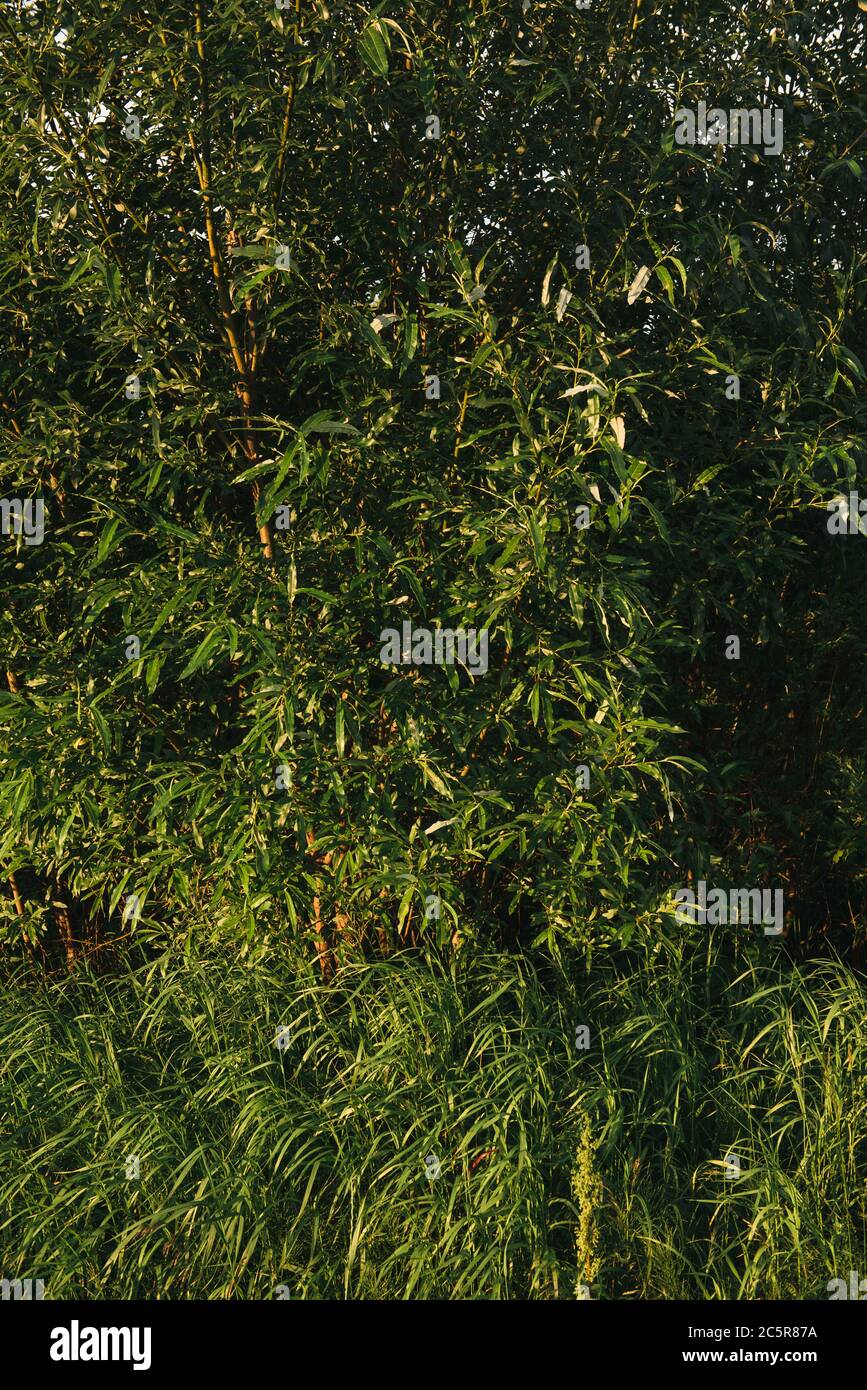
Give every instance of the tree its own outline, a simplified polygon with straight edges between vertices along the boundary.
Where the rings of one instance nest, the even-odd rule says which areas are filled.
[[[851,77],[864,50],[863,18],[851,3],[668,6],[637,0],[586,9],[515,3],[253,7],[237,3],[112,7],[8,4],[0,16],[3,97],[2,492],[7,499],[45,499],[45,540],[4,534],[3,844],[6,935],[35,941],[53,920],[68,952],[118,936],[126,897],[135,894],[145,922],[176,930],[187,919],[255,933],[289,928],[316,936],[324,970],[337,950],[427,931],[446,944],[482,931],[556,946],[560,938],[627,943],[635,929],[665,930],[673,888],[710,868],[737,883],[785,883],[794,914],[842,929],[865,903],[862,680],[864,537],[828,533],[826,504],[857,489],[863,462],[864,195],[863,121]],[[678,109],[782,111],[783,148],[675,142]],[[488,668],[381,662],[383,632],[488,632]]]

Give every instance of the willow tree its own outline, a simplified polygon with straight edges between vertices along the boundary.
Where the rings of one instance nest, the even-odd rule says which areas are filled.
[[[3,917],[9,942],[61,931],[68,957],[134,929],[177,930],[188,922],[252,934],[289,930],[316,938],[323,969],[337,952],[412,937],[608,941],[671,928],[672,889],[709,868],[737,883],[785,882],[793,915],[844,930],[864,895],[864,536],[829,532],[827,503],[856,492],[863,468],[864,118],[854,79],[864,52],[863,16],[854,3],[611,3],[284,4],[10,3],[0,10],[2,169],[2,439],[4,656],[2,818]],[[488,663],[382,662],[383,634],[487,632]],[[723,112],[780,111],[782,147],[679,137],[700,104]],[[32,544],[10,501],[44,500],[45,538]]]

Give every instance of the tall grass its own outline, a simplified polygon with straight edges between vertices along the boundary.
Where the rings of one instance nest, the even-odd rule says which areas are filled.
[[[0,1180],[0,1275],[41,1277],[54,1298],[270,1298],[280,1284],[298,1298],[572,1298],[589,1265],[575,1246],[593,1240],[594,1298],[824,1298],[828,1278],[867,1266],[865,1215],[867,1089],[864,982],[839,962],[794,964],[764,942],[734,944],[722,933],[664,941],[586,966],[567,959],[543,966],[519,955],[481,954],[455,968],[407,954],[347,968],[326,988],[276,946],[243,961],[214,944],[168,953],[108,978],[78,977],[40,984],[21,973],[0,984],[0,1046],[3,1110]],[[731,1152],[741,1159],[741,1178],[728,1179],[722,1160]],[[590,1026],[590,1050],[576,1051],[575,1027]],[[125,1177],[129,1157],[139,1156],[140,1178]],[[581,1192],[596,1193],[593,1213],[581,1210]]]

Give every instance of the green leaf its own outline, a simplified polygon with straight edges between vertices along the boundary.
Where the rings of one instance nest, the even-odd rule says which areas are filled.
[[[535,516],[531,513],[529,517],[529,524],[535,557],[538,568],[542,570],[546,567],[547,560],[545,542],[539,525]]]
[[[149,694],[153,693],[157,686],[160,672],[164,663],[165,657],[161,654],[156,654],[148,660],[145,670],[145,685]]]
[[[223,640],[223,628],[219,626],[211,630],[201,642],[187,664],[178,676],[181,681],[202,667],[211,655],[220,645]]]
[[[685,295],[687,290],[687,278],[685,269],[681,261],[677,258],[673,256],[669,256],[668,261],[677,269],[682,281],[683,290]]]
[[[97,257],[95,250],[91,247],[87,251],[79,260],[75,268],[68,278],[59,288],[58,293],[62,293],[76,283],[82,275],[86,272]]]
[[[102,263],[103,273],[108,290],[111,303],[116,306],[120,300],[121,279],[120,272],[118,268],[115,264],[104,261]]]
[[[335,739],[338,756],[343,759],[345,752],[345,728],[344,705],[342,700],[338,700],[336,713],[335,730]]]
[[[363,61],[368,68],[379,76],[387,76],[389,69],[389,60],[390,42],[387,31],[381,27],[379,22],[375,21],[362,32],[357,44],[358,51]]]
[[[402,355],[405,362],[411,361],[415,354],[419,337],[418,324],[415,315],[408,315],[405,323]]]
[[[452,793],[446,783],[429,765],[426,761],[420,760],[419,764],[426,780],[442,795],[446,796],[449,800],[453,799]]]
[[[101,563],[114,548],[114,538],[121,524],[121,517],[115,517],[110,520],[102,530],[96,554],[96,564]]]
[[[112,750],[112,744],[111,735],[108,724],[98,709],[94,705],[90,705],[90,713],[97,728],[104,751],[109,755]]]
[[[392,367],[392,360],[380,337],[371,327],[368,323],[362,320],[359,325],[362,335],[368,343],[373,349],[376,355],[388,366]]]
[[[669,273],[662,264],[654,268],[655,272],[667,294],[671,304],[674,305],[674,287],[672,279]]]
[[[538,683],[533,686],[528,699],[532,720],[534,726],[538,725],[540,706],[540,687]]]

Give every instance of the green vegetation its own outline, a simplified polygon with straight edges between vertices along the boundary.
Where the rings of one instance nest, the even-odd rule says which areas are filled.
[[[597,1240],[593,1298],[822,1298],[834,1274],[867,1267],[864,1134],[867,1130],[867,1046],[863,986],[840,964],[765,964],[760,949],[733,952],[722,932],[703,944],[666,945],[619,958],[588,977],[578,967],[538,966],[504,953],[480,955],[458,973],[411,953],[347,969],[326,989],[274,947],[245,962],[216,947],[203,954],[181,948],[109,979],[80,977],[36,989],[26,976],[7,983],[0,995],[0,1051],[7,1122],[2,1145],[0,1245],[6,1277],[46,1273],[49,1297],[271,1298],[280,1284],[294,1297],[573,1298],[588,1269],[577,1253]],[[590,1027],[590,1049],[576,1053],[573,1033],[578,1022]],[[730,1152],[741,1158],[741,1177],[730,1181],[722,1164]],[[126,1162],[139,1156],[140,1180],[126,1180]],[[439,1176],[428,1178],[428,1156],[440,1159]],[[579,1200],[596,1189],[591,1210]]]
[[[867,537],[830,531],[828,503],[867,492],[865,374],[863,9],[852,1],[596,0],[591,4],[448,0],[378,4],[212,0],[129,4],[6,1],[0,8],[0,593],[0,1073],[3,1079],[0,1274],[45,1277],[51,1296],[193,1296],[428,1297],[639,1297],[814,1297],[849,1268],[866,1270],[864,1108]],[[673,917],[676,891],[698,882],[784,893],[785,935],[749,923],[687,926]],[[782,112],[782,148],[677,142],[675,111],[704,104]],[[487,632],[487,665],[383,663],[383,632],[403,627]],[[15,533],[12,500],[44,503],[44,537]]]

